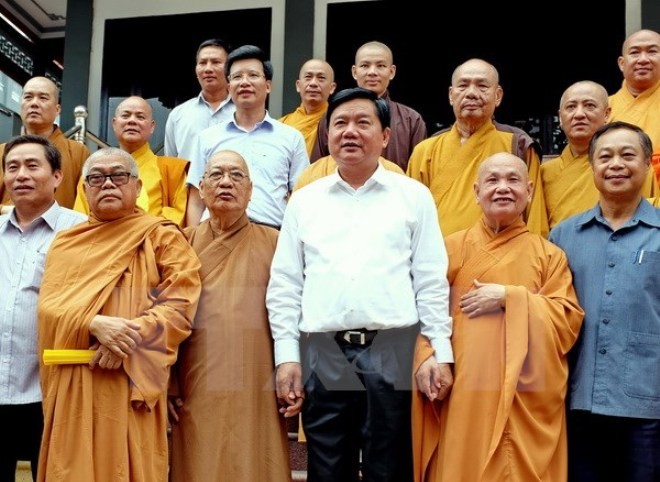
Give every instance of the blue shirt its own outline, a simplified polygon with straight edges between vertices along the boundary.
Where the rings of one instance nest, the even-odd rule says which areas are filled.
[[[229,149],[239,152],[247,162],[250,178],[253,184],[252,196],[247,208],[248,217],[253,221],[280,227],[282,223],[288,195],[301,173],[310,164],[303,135],[296,129],[274,119],[266,112],[265,118],[256,124],[253,130],[247,131],[236,124],[234,120],[213,126],[201,132],[192,157],[187,180],[188,184],[198,188],[199,182],[203,176],[206,164],[211,155],[220,150]]]
[[[563,249],[567,255],[579,301],[585,312],[585,317],[578,342],[570,353],[571,367],[570,375],[569,404],[571,409],[585,410],[604,415],[639,418],[660,418],[660,211],[643,199],[634,215],[625,225],[614,231],[602,216],[599,205],[560,223],[550,232],[549,239]]]
[[[61,207],[55,202],[51,207],[24,230],[20,228],[14,209],[7,215],[0,216],[0,405],[26,404],[42,401],[39,374],[39,356],[37,348],[37,302],[47,251],[57,232],[71,227],[87,219],[84,214]]]
[[[193,152],[193,147],[199,132],[213,125],[231,120],[236,107],[229,96],[214,110],[201,93],[199,95],[175,107],[168,116],[165,127],[164,152],[166,156],[177,157],[190,160]]]

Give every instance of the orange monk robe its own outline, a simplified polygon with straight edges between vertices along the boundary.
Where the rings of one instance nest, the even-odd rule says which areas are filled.
[[[94,219],[58,233],[48,253],[38,306],[39,317],[38,342],[40,353],[45,349],[87,349],[96,341],[89,331],[90,320],[97,314],[118,316],[139,322],[142,341],[118,370],[90,369],[88,365],[42,365],[40,369],[45,423],[38,472],[39,482],[65,481],[70,482],[154,482],[167,480],[168,460],[166,394],[170,368],[176,360],[178,345],[189,335],[200,292],[199,260],[178,227],[171,222],[136,210],[135,214],[110,222],[100,222]]]
[[[76,198],[77,187],[81,174],[84,162],[90,154],[86,146],[82,143],[68,139],[57,126],[52,134],[48,137],[49,141],[57,148],[61,155],[63,178],[55,193],[55,199],[61,206],[73,209]],[[0,190],[1,204],[7,205],[12,203],[7,192],[5,190],[2,171],[0,168]],[[0,146],[0,160],[4,152],[5,143]]]
[[[312,163],[302,172],[294,186],[293,192],[319,179],[335,172],[337,168],[337,164],[332,156],[325,156]],[[403,170],[396,164],[382,157],[379,157],[379,161],[385,169],[402,174],[405,174]]]
[[[473,187],[477,177],[478,169],[484,159],[497,152],[512,152],[513,133],[497,129],[492,122],[488,122],[462,143],[455,123],[449,130],[420,142],[413,151],[407,169],[408,176],[418,180],[430,188],[438,210],[439,223],[444,236],[467,228],[480,219],[482,211],[476,202]],[[529,178],[534,184],[533,194],[525,215],[530,231],[546,236],[548,232],[545,203],[541,186],[540,160],[535,150],[530,147],[527,152],[525,161],[528,167]]]
[[[326,113],[329,104],[326,102],[316,111],[311,113],[307,113],[302,103],[296,110],[281,117],[279,121],[295,128],[303,134],[308,155],[310,157],[316,140],[319,122]]]
[[[238,481],[287,482],[291,480],[285,419],[279,414],[273,380],[274,370],[273,345],[265,304],[265,294],[278,233],[271,228],[250,223],[245,215],[226,231],[214,233],[207,220],[190,232],[190,242],[201,260],[202,293],[191,336],[181,346],[179,359],[173,371],[179,395],[183,401],[178,423],[174,422],[172,428],[171,482],[234,482]]]
[[[620,89],[614,94],[609,97],[609,104],[612,110],[608,121],[625,121],[636,125],[640,127],[648,134],[652,141],[654,152],[653,159],[655,172],[659,183],[660,181],[660,81],[650,88],[635,97],[630,93],[624,80]]]
[[[552,228],[561,221],[571,216],[592,208],[598,202],[599,194],[593,181],[593,171],[586,154],[575,157],[572,153],[569,146],[566,146],[559,157],[541,163],[541,175],[549,227]],[[642,189],[642,196],[647,197],[653,197],[659,194],[657,182],[653,170],[650,169],[645,183]]]
[[[143,183],[141,192],[136,205],[154,216],[164,217],[182,226],[184,220],[187,200],[186,178],[189,162],[183,159],[171,157],[154,155],[148,143],[131,153],[138,166],[139,176]],[[89,208],[86,196],[83,189],[83,181],[81,177],[78,187],[78,194],[74,209],[85,214],[89,214]]]
[[[529,481],[566,482],[567,456],[564,400],[566,392],[568,372],[567,353],[577,339],[583,317],[572,284],[572,278],[564,252],[543,238],[529,232],[522,219],[495,235],[481,219],[472,228],[445,237],[449,259],[448,278],[451,285],[450,307],[453,318],[454,385],[447,400],[431,403],[419,390],[413,393],[413,433],[415,482],[478,482]],[[469,319],[460,311],[459,298],[471,289],[475,280],[506,285],[506,310]],[[414,371],[434,352],[426,338],[420,337],[415,351]]]

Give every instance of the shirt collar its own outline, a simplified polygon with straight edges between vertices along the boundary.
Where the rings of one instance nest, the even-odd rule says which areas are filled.
[[[628,226],[641,223],[654,227],[660,227],[660,218],[658,209],[655,208],[643,197],[631,219],[624,226]],[[601,213],[600,204],[598,203],[592,208],[581,214],[576,224],[579,229],[595,222],[598,222],[602,224],[607,224]]]
[[[378,158],[379,160],[377,168],[369,179],[360,187],[363,189],[368,189],[375,185],[387,186],[391,184],[391,178],[387,175],[386,170]],[[340,186],[354,190],[356,190],[342,179],[338,172],[338,168],[337,167],[331,177],[330,188],[337,188]]]
[[[52,205],[39,217],[32,221],[30,227],[34,225],[41,220],[42,220],[48,225],[51,230],[54,230],[59,214],[59,206],[56,200]],[[9,222],[14,226],[19,229],[21,229],[18,221],[16,217],[15,207],[14,209],[13,207],[9,215]]]

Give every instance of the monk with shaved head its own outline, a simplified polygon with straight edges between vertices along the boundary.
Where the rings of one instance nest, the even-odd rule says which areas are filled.
[[[419,336],[415,354],[414,370],[417,389],[412,403],[415,482],[481,481],[486,482],[541,480],[551,482],[565,482],[567,466],[566,428],[564,403],[568,373],[567,353],[577,338],[583,317],[572,284],[572,277],[564,253],[541,236],[530,232],[522,216],[534,192],[525,162],[513,154],[501,152],[487,157],[479,167],[474,185],[474,198],[481,211],[481,218],[469,228],[449,235],[445,240],[449,256],[450,312],[453,318],[454,383],[449,395],[443,399],[438,397],[440,385],[431,371],[436,362],[429,342],[423,335]]]

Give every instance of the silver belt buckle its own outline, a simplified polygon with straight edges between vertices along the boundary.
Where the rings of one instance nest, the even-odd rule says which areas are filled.
[[[366,343],[366,336],[364,332],[358,331],[346,331],[344,334],[343,339],[348,343],[353,343],[352,339],[351,338],[352,335],[358,335],[360,336],[359,343],[361,345],[365,345]]]

